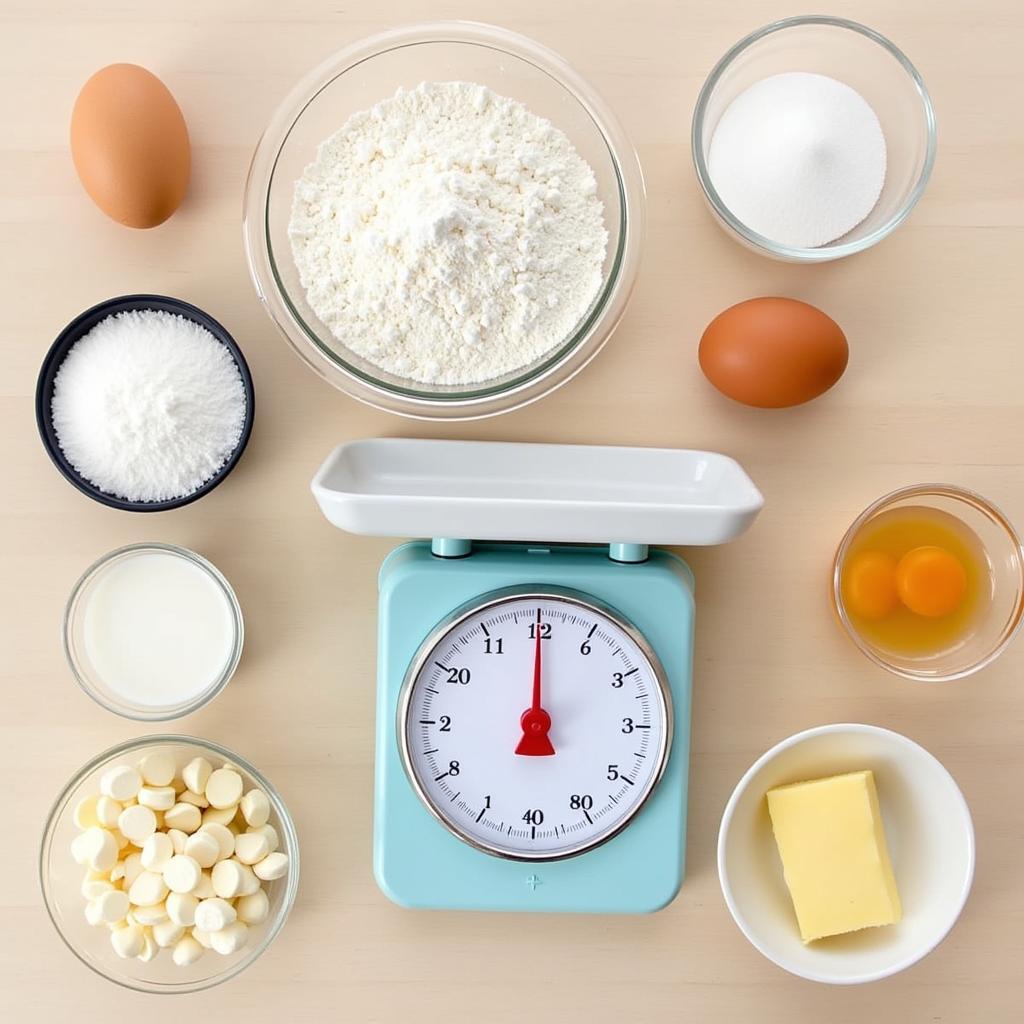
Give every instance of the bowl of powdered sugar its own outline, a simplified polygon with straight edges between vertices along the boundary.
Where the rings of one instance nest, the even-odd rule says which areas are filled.
[[[158,295],[133,295],[108,300],[82,313],[63,330],[49,350],[39,373],[36,395],[37,425],[46,450],[65,478],[86,495],[107,506],[128,511],[164,511],[190,503],[218,486],[238,462],[250,436],[254,411],[253,381],[242,353],[227,331],[209,315],[182,300]]]
[[[347,393],[378,408],[420,418],[474,418],[514,409],[546,394],[575,375],[602,347],[621,318],[636,276],[644,217],[643,180],[635,153],[604,102],[556,55],[525,38],[494,27],[461,23],[437,23],[400,29],[357,43],[314,70],[282,104],[256,150],[246,192],[245,237],[251,273],[265,307],[299,355],[322,376]]]
[[[790,262],[824,262],[870,248],[897,228],[921,198],[931,173],[936,150],[936,126],[931,101],[920,75],[903,52],[872,29],[840,18],[809,16],[781,20],[750,34],[730,49],[712,70],[698,98],[693,117],[692,150],[698,181],[719,224],[734,238],[760,254]]]

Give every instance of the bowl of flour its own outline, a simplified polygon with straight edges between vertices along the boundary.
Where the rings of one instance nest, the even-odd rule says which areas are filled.
[[[267,311],[304,362],[341,390],[375,407],[417,418],[473,419],[517,408],[547,394],[579,372],[607,341],[623,314],[637,273],[644,220],[643,180],[637,157],[614,117],[591,88],[556,55],[523,37],[489,26],[455,22],[406,27],[360,42],[331,58],[305,78],[278,109],[256,151],[245,193],[245,240],[251,275]]]

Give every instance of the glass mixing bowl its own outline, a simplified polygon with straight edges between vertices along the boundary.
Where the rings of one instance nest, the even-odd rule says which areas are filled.
[[[932,170],[937,146],[936,120],[929,95],[920,74],[902,51],[880,34],[855,22],[827,16],[804,16],[784,19],[765,26],[736,43],[716,64],[700,92],[692,120],[692,153],[698,180],[711,211],[725,232],[751,250],[781,261],[809,263],[830,261],[867,249],[883,239],[904,221],[923,194]],[[883,191],[871,212],[862,222],[837,240],[814,249],[785,246],[754,231],[732,214],[715,189],[706,162],[714,131],[722,114],[739,94],[766,77],[797,70],[830,76],[851,86],[868,102],[879,119],[885,136],[887,164]]]
[[[244,235],[250,274],[267,311],[300,357],[323,378],[357,399],[381,409],[420,419],[475,419],[515,409],[544,396],[573,377],[597,354],[621,319],[636,277],[644,229],[644,185],[638,158],[614,116],[592,89],[557,55],[529,39],[496,27],[463,22],[438,22],[400,28],[359,42],[328,59],[303,79],[276,111],[254,154],[245,192]],[[520,102],[564,132],[595,173],[609,237],[602,287],[588,311],[564,340],[534,364],[483,384],[464,387],[425,385],[391,375],[346,348],[310,309],[293,261],[288,232],[295,183],[314,158],[320,143],[342,126],[349,116],[422,81],[473,81]]]
[[[963,678],[990,664],[1007,646],[1019,630],[1024,614],[1024,548],[1014,527],[996,507],[975,492],[949,485],[931,484],[907,487],[883,496],[862,512],[847,530],[836,552],[832,573],[832,604],[841,625],[858,648],[874,663],[896,674],[912,680],[940,682]],[[958,519],[976,534],[982,545],[988,565],[990,582],[989,607],[956,645],[935,655],[902,655],[877,646],[860,634],[845,607],[841,585],[846,556],[865,525],[882,513],[904,507],[922,507],[946,513]]]
[[[299,847],[293,822],[281,798],[265,777],[243,758],[218,744],[184,735],[151,735],[130,740],[104,751],[78,771],[61,792],[49,814],[41,842],[39,868],[42,893],[47,910],[63,941],[86,966],[113,982],[138,991],[169,994],[193,992],[214,986],[235,976],[258,959],[279,933],[295,901],[299,878]],[[243,776],[246,791],[255,786],[265,791],[271,806],[270,823],[279,835],[278,849],[287,854],[290,868],[283,878],[264,884],[270,903],[270,914],[261,924],[251,926],[248,944],[236,953],[224,956],[208,949],[196,964],[184,968],[174,964],[167,948],[149,962],[119,958],[112,948],[106,926],[91,926],[84,917],[86,902],[80,890],[85,869],[74,861],[69,847],[78,832],[73,819],[74,806],[84,797],[99,794],[99,777],[114,764],[135,764],[149,753],[159,751],[172,755],[179,770],[195,756],[204,756],[216,768],[229,761]]]

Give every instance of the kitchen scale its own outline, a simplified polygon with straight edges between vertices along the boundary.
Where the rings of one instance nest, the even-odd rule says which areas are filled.
[[[673,900],[684,872],[694,603],[692,572],[678,556],[648,546],[723,544],[746,530],[764,504],[761,494],[736,461],[716,453],[679,450],[371,438],[340,445],[313,479],[312,490],[327,519],[344,530],[363,535],[434,538],[401,545],[384,560],[380,573],[374,844],[374,872],[382,892],[399,905],[421,908],[650,913]]]

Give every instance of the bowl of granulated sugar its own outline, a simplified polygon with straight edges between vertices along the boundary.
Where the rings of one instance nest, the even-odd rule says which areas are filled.
[[[146,512],[163,511],[189,504],[218,486],[239,461],[251,434],[254,412],[253,382],[242,352],[227,331],[207,313],[179,299],[157,295],[131,295],[106,300],[77,316],[58,336],[42,363],[36,389],[36,419],[42,441],[52,461],[71,484],[97,502],[119,510]]]
[[[937,142],[934,110],[922,77],[904,53],[876,31],[854,22],[827,16],[801,16],[775,22],[748,35],[729,50],[710,73],[698,97],[692,123],[692,152],[697,178],[711,211],[724,231],[752,251],[781,261],[810,263],[834,260],[871,248],[901,225],[924,193],[934,163]]]

